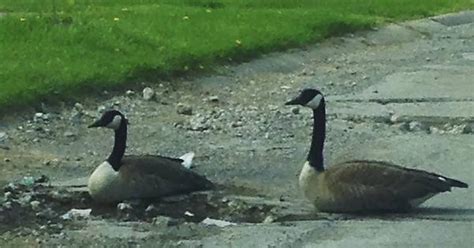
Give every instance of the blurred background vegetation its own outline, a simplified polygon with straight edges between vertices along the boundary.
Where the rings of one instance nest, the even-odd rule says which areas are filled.
[[[68,98],[145,80],[153,81],[159,78],[194,71],[207,70],[217,63],[245,60],[272,51],[301,46],[335,35],[368,28],[386,22],[424,17],[442,13],[474,8],[474,0],[213,0],[12,0],[0,0],[0,110],[12,106],[20,106],[53,99]]]

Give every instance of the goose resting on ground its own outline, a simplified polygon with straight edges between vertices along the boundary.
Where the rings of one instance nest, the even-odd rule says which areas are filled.
[[[328,212],[359,212],[382,211],[406,211],[419,205],[428,199],[439,193],[449,191],[453,187],[468,188],[466,183],[437,174],[415,169],[406,168],[386,162],[358,160],[349,161],[326,168],[323,163],[323,148],[325,137],[325,101],[321,92],[315,89],[305,89],[296,97],[285,105],[301,105],[312,109],[314,118],[311,147],[308,156],[299,176],[299,184],[305,195],[319,211]]]
[[[152,198],[203,190],[211,189],[214,185],[203,176],[197,174],[186,167],[190,166],[192,158],[194,154],[189,152],[179,159],[160,156],[146,155],[134,155],[124,156],[126,145],[128,121],[123,114],[115,110],[111,110],[105,112],[100,119],[89,126],[89,128],[96,127],[106,127],[114,130],[115,134],[115,141],[112,152],[108,158],[101,164],[97,167],[90,177],[88,183],[88,189],[91,196],[95,201],[106,203],[118,202],[126,199],[143,198]]]

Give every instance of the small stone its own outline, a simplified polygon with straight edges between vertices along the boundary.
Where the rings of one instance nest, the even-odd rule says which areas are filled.
[[[74,209],[71,209],[66,213],[59,217],[62,219],[65,220],[73,220],[86,219],[90,217],[90,213],[92,212],[92,209],[78,209],[72,208]],[[64,226],[60,224],[56,227],[59,229],[63,229],[64,227]]]
[[[158,211],[158,207],[157,209],[153,204],[150,204],[150,206],[149,204],[145,210],[146,213],[148,214],[152,214],[157,212]]]
[[[177,113],[179,114],[188,115],[192,115],[193,111],[191,106],[181,103],[178,103],[176,107],[177,107]]]
[[[448,133],[453,134],[459,134],[463,133],[467,125],[455,125],[451,127],[449,127],[448,132]]]
[[[133,210],[133,208],[131,204],[129,203],[119,203],[118,205],[117,203],[117,208],[118,210],[123,212],[124,211],[128,211]]]
[[[392,114],[390,117],[390,122],[393,124],[398,123],[400,120],[400,115],[396,114]]]
[[[34,123],[35,122],[37,122],[41,121],[46,120],[48,119],[47,115],[41,112],[36,112],[33,118]]]
[[[0,132],[0,143],[3,142],[5,142],[9,137],[6,132]]]
[[[272,223],[276,220],[274,216],[270,215],[268,216],[264,219],[262,223]]]
[[[414,131],[414,132],[418,131],[422,131],[424,128],[422,124],[423,123],[421,123],[417,121],[413,121],[409,123],[408,127],[410,131]]]
[[[97,112],[101,113],[101,114],[105,112],[107,108],[105,107],[107,106],[101,105],[97,107]]]
[[[300,112],[300,108],[296,107],[293,107],[291,110],[292,113],[295,114],[299,114]]]
[[[8,200],[12,198],[12,193],[8,191],[4,193],[4,198]]]
[[[74,110],[78,112],[79,113],[83,113],[84,109],[83,105],[79,103],[75,103],[74,106]]]
[[[32,201],[32,196],[30,194],[26,194],[22,196],[16,201],[23,207],[27,207],[26,206],[30,205],[31,199]]]
[[[70,138],[78,136],[74,133],[70,131],[66,131],[65,133],[64,131],[64,136]]]
[[[56,158],[55,159],[49,160],[44,161],[43,164],[43,165],[48,166],[58,166],[60,164],[60,160]]]
[[[190,121],[190,125],[189,129],[193,131],[204,131],[209,129],[212,127],[202,118],[192,118]]]
[[[155,95],[155,93],[153,89],[149,87],[147,87],[143,89],[143,99],[148,101],[153,99],[153,98]]]
[[[3,208],[8,209],[12,209],[13,207],[13,203],[11,201],[7,201],[3,203]]]
[[[440,134],[444,133],[444,132],[440,130],[440,129],[436,127],[430,126],[429,129],[429,133],[432,134]]]
[[[10,158],[4,158],[4,162],[10,162],[11,161]]]
[[[243,126],[243,123],[240,121],[235,121],[237,122],[232,122],[231,125],[231,127],[235,127],[234,128]]]
[[[132,90],[127,90],[125,94],[128,96],[131,96],[135,94],[136,93]]]
[[[31,200],[30,205],[33,210],[38,210],[40,205],[40,202],[36,200],[32,201]]]
[[[209,101],[214,102],[218,102],[219,100],[218,96],[210,96],[209,99]]]
[[[152,219],[152,224],[156,226],[163,227],[168,227],[170,224],[172,219],[170,217],[162,216],[157,216]]]

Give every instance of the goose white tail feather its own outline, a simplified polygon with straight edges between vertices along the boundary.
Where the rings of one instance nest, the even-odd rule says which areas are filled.
[[[195,155],[195,153],[193,152],[189,152],[185,154],[180,157],[183,161],[181,164],[186,168],[190,169],[192,166],[192,161]]]

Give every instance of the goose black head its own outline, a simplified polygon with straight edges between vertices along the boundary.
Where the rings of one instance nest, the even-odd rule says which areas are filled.
[[[321,105],[321,103],[324,103],[324,97],[320,91],[316,89],[310,88],[306,88],[301,91],[300,94],[293,99],[285,103],[285,105],[299,105],[307,107],[314,109],[318,109]]]
[[[104,127],[116,130],[121,126],[122,122],[125,122],[125,124],[128,124],[128,122],[124,115],[120,112],[116,110],[109,110],[105,112],[104,112],[100,119],[99,119],[92,124],[88,126],[88,128],[99,127]]]

